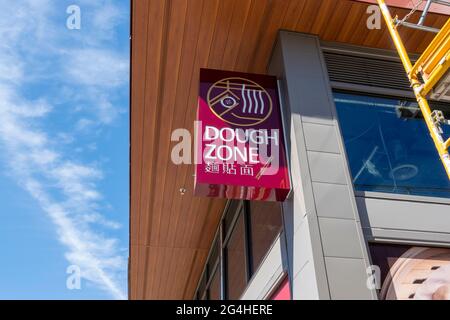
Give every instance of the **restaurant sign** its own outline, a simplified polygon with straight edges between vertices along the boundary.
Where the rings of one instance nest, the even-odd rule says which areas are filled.
[[[204,69],[200,70],[200,91],[197,114],[196,137],[196,145],[195,194],[199,196],[218,197],[236,199],[276,201],[284,201],[290,190],[290,179],[287,161],[285,144],[276,78],[272,76],[250,74]]]

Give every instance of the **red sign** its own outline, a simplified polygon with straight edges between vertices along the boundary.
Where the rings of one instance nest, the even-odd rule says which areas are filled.
[[[200,76],[200,94],[197,115],[196,138],[196,161],[195,194],[200,196],[219,197],[238,199],[276,201],[284,201],[290,190],[290,184],[282,122],[276,78],[271,76],[201,69]]]

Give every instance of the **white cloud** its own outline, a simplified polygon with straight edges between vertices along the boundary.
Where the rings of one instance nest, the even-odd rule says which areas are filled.
[[[4,82],[8,82],[17,83],[23,79],[23,67],[22,63],[13,56],[7,53],[2,54],[4,55],[0,55],[0,81]]]
[[[103,4],[95,13],[93,19],[93,24],[96,29],[102,31],[104,35],[110,34],[113,32],[118,23],[122,22],[126,18],[122,9],[121,11],[117,6],[109,4]]]
[[[83,118],[82,118],[78,120],[75,126],[76,130],[81,131],[85,131],[94,126],[95,126],[95,122],[89,119]]]
[[[61,133],[57,133],[56,137],[59,144],[70,144],[74,142],[75,140],[74,136],[68,133],[64,132],[59,132]]]
[[[104,196],[97,184],[103,177],[102,169],[93,164],[74,161],[72,153],[63,153],[62,145],[70,143],[78,146],[71,132],[54,132],[48,127],[42,125],[53,110],[52,102],[70,97],[74,100],[74,109],[79,103],[92,107],[92,118],[97,117],[96,121],[103,124],[112,124],[121,112],[111,97],[128,82],[128,59],[117,52],[94,45],[96,37],[94,31],[86,35],[90,40],[79,44],[81,49],[69,50],[72,43],[62,38],[68,34],[64,24],[59,26],[49,18],[55,15],[56,0],[24,0],[20,1],[0,0],[0,81],[0,156],[10,168],[8,174],[32,196],[54,225],[59,240],[67,249],[65,256],[69,263],[79,265],[84,278],[98,285],[118,299],[125,299],[124,286],[126,278],[126,258],[120,248],[120,243],[113,236],[105,234],[106,230],[121,228],[120,224],[109,220],[105,215],[100,213]],[[43,77],[50,78],[49,84],[62,80],[67,89],[59,97],[45,96],[45,91],[38,93],[40,98],[32,100],[23,96],[25,86]],[[93,25],[103,26],[103,30],[116,25],[121,17],[110,1],[102,2],[107,5],[102,13],[98,2],[80,0],[86,8],[95,8]],[[80,118],[73,120],[82,129],[94,125],[94,121],[80,114]],[[80,39],[75,36],[69,39]],[[62,10],[61,15],[67,14]]]
[[[15,107],[9,111],[11,111],[11,112],[24,117],[31,118],[38,118],[44,116],[50,112],[51,112],[52,108],[46,101],[42,100],[38,100],[33,102],[33,107],[31,108],[26,106],[20,105],[13,106]]]
[[[102,124],[109,124],[113,123],[122,111],[119,107],[113,105],[109,99],[104,95],[100,95],[96,102],[97,103],[98,117]]]
[[[126,268],[126,258],[119,253],[117,240],[102,235],[94,231],[94,224],[110,228],[117,229],[120,225],[107,219],[102,215],[92,210],[98,207],[96,203],[102,196],[92,181],[102,179],[102,172],[95,167],[76,163],[66,160],[64,156],[47,146],[47,136],[35,129],[30,129],[29,118],[21,113],[12,112],[17,104],[24,110],[32,110],[34,104],[8,99],[0,102],[0,118],[7,121],[0,121],[0,140],[2,147],[15,178],[31,195],[48,215],[56,227],[59,239],[68,249],[66,256],[70,263],[78,265],[81,269],[84,277],[109,291],[115,298],[122,299],[126,298],[116,279]],[[0,94],[4,97],[14,97],[7,88],[0,86]],[[64,199],[58,201],[51,198],[54,193],[62,195]]]
[[[48,213],[57,227],[61,242],[72,250],[66,253],[66,257],[71,263],[79,266],[83,276],[93,282],[101,285],[113,294],[118,299],[127,299],[122,290],[105,270],[122,268],[124,263],[122,257],[109,254],[109,252],[114,251],[116,244],[114,239],[106,239],[87,230],[80,232],[80,226],[76,226],[73,219],[69,218],[65,209],[57,203],[53,202],[42,188],[41,184],[33,179],[29,179],[25,183],[26,188],[30,193],[40,204],[44,211]]]
[[[102,173],[97,169],[83,165],[75,164],[71,162],[65,162],[58,166],[53,168],[50,173],[66,196],[68,196],[72,201],[75,200],[76,204],[83,207],[87,204],[89,204],[84,202],[99,200],[102,197],[96,189],[94,184],[91,181],[102,177]]]
[[[62,165],[58,167],[56,167],[53,171],[58,178],[64,180],[68,180],[72,181],[87,178],[101,178],[102,176],[101,172],[97,169],[77,164],[71,162],[67,162]]]
[[[34,150],[30,155],[30,156],[35,163],[41,166],[49,165],[53,163],[59,158],[58,154],[52,151],[44,149],[45,150],[40,150],[38,151]]]
[[[77,50],[69,51],[67,63],[65,64],[66,70],[65,70],[69,77],[67,80],[71,83],[71,79],[84,86],[108,88],[116,87],[125,84],[128,80],[128,75],[129,63],[127,59],[108,50],[98,49],[83,49],[81,50]]]
[[[129,63],[127,58],[120,55],[109,50],[97,49],[83,49],[66,52],[67,60],[65,67],[66,81],[70,83],[74,83],[82,87],[83,96],[76,97],[81,100],[88,100],[85,110],[96,116],[97,123],[91,120],[83,118],[77,123],[76,128],[81,131],[85,131],[93,127],[97,124],[104,124],[108,125],[114,122],[123,110],[112,102],[112,97],[116,96],[114,90],[127,84],[129,71]]]

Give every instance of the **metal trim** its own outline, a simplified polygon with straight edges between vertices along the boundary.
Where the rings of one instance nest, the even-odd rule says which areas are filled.
[[[389,193],[369,191],[355,191],[355,197],[366,198],[381,199],[401,201],[411,202],[439,204],[446,205],[450,205],[450,199],[437,197],[420,196],[414,195],[403,194]]]

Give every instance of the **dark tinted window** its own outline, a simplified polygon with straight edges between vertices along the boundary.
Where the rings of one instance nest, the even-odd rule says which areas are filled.
[[[236,216],[238,207],[242,204],[241,203],[240,201],[231,201],[228,209],[224,217],[224,234],[227,235],[228,235],[231,230],[233,221],[234,221],[234,217]]]
[[[220,275],[219,268],[217,268],[212,277],[211,284],[210,282],[209,296],[209,300],[220,300]]]
[[[249,219],[250,225],[252,268],[252,274],[256,271],[263,259],[270,249],[274,241],[279,234],[282,228],[282,219],[281,204],[277,202],[261,202],[255,201],[249,203],[250,211]]]
[[[228,299],[238,299],[243,292],[246,286],[247,280],[245,260],[245,247],[244,234],[245,236],[244,227],[244,217],[241,211],[228,243],[226,246],[227,279]]]
[[[213,246],[211,250],[211,254],[208,261],[208,274],[211,276],[214,269],[219,262],[219,244],[218,239],[219,241],[218,237],[214,242]]]
[[[282,229],[282,221],[281,204],[276,202],[254,202],[232,201],[223,217],[216,237],[212,244],[208,260],[201,280],[199,284],[197,298],[205,297],[212,300],[221,298],[221,284],[224,283],[224,290],[228,299],[239,299],[246,287],[248,282],[264,259]],[[222,261],[224,270],[221,274],[221,265]],[[220,251],[223,250],[223,257]]]
[[[206,274],[203,274],[202,278],[201,278],[198,291],[198,295],[199,299],[204,300],[206,299]]]

